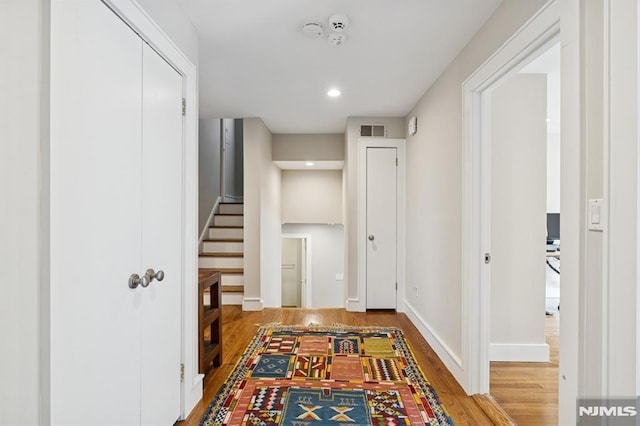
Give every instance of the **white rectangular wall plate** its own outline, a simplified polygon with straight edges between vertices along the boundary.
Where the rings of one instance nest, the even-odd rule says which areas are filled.
[[[588,202],[587,220],[588,224],[588,230],[593,231],[598,231],[602,232],[604,230],[605,216],[606,211],[603,199],[589,199]]]

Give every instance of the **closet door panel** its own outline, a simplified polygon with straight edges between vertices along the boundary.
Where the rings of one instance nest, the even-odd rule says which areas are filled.
[[[141,150],[140,137],[142,129],[141,40],[100,1],[54,0],[52,4],[51,123],[51,322],[51,424],[133,425],[140,421],[140,313],[142,292],[128,288],[128,278],[133,273],[140,273],[141,254]]]
[[[154,279],[143,292],[141,345],[142,351],[142,417],[142,425],[174,424],[180,413],[180,401],[181,317],[180,313],[182,277],[181,261],[182,251],[181,241],[182,229],[182,108],[182,77],[150,47],[145,44],[143,54],[143,176],[142,207],[143,211],[142,234],[143,269],[151,268],[164,273],[163,280]]]

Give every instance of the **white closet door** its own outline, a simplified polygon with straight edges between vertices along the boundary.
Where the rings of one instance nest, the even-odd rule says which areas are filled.
[[[180,412],[180,330],[181,320],[180,311],[182,278],[181,259],[182,200],[181,196],[182,178],[182,77],[150,47],[144,43],[143,56],[143,84],[142,201],[142,266],[145,271],[149,268],[164,272],[163,281],[153,280],[149,286],[142,290],[142,335],[141,340],[142,408],[141,425],[171,425],[178,419]]]
[[[396,309],[397,253],[397,168],[396,162],[397,154],[396,148],[367,148],[367,184],[366,204],[367,230],[366,309]]]
[[[144,293],[128,288],[128,279],[131,273],[140,273],[141,233],[141,170],[142,160],[140,147],[141,121],[141,57],[142,43],[138,36],[99,1],[68,0],[52,2],[51,125],[51,284],[50,288],[51,382],[51,422],[56,425],[132,425],[140,422],[140,311]]]

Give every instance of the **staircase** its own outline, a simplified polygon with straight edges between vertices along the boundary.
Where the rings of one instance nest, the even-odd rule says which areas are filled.
[[[214,216],[213,223],[208,232],[208,238],[203,241],[203,250],[199,257],[199,268],[202,271],[210,270],[221,271],[222,305],[241,305],[244,293],[243,276],[244,271],[243,212],[243,203],[221,203],[216,214]]]

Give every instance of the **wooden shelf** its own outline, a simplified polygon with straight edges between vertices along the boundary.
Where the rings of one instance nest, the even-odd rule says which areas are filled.
[[[214,367],[220,367],[222,359],[222,339],[221,302],[221,275],[219,271],[207,270],[201,270],[199,273],[198,309],[199,323],[199,369],[201,373],[207,374]],[[209,304],[205,306],[204,299],[205,292],[209,294]],[[209,339],[206,338],[206,330],[209,330]]]

